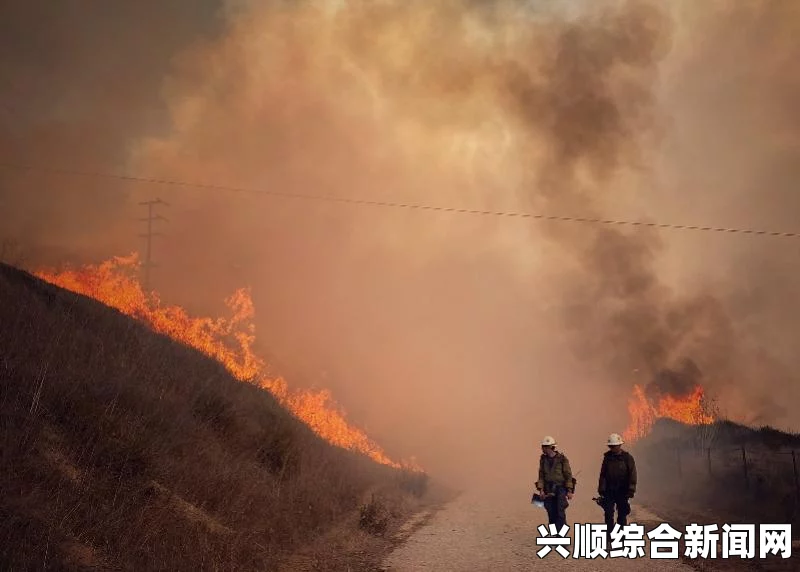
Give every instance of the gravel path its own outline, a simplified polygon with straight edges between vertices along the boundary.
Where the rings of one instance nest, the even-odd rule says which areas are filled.
[[[546,512],[531,505],[525,495],[507,495],[490,497],[474,493],[465,493],[437,513],[423,526],[414,533],[385,560],[383,571],[406,572],[423,570],[440,571],[495,571],[540,569],[574,571],[633,571],[646,569],[650,572],[684,571],[692,572],[692,568],[677,560],[625,559],[621,558],[605,559],[564,559],[553,551],[542,560],[535,554],[541,547],[536,544],[538,524],[546,524]],[[572,501],[567,513],[569,523],[602,522],[602,510],[585,495],[579,495]],[[652,530],[652,522],[661,520],[640,507],[634,506],[634,512],[630,521],[646,525],[646,531]]]

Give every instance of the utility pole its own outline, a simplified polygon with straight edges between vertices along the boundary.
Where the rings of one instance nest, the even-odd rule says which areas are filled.
[[[154,221],[167,221],[169,220],[155,212],[155,207],[160,205],[165,206],[169,206],[169,204],[159,198],[152,200],[140,202],[139,204],[147,207],[147,217],[139,220],[147,223],[147,232],[139,236],[146,238],[146,246],[145,259],[143,263],[144,277],[143,284],[145,293],[150,292],[150,287],[151,269],[157,266],[152,260],[152,237],[162,235],[152,229]]]

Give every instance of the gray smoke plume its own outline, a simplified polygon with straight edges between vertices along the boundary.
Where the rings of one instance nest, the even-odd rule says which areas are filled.
[[[596,8],[558,31],[552,42],[551,55],[540,74],[510,83],[510,92],[517,110],[529,129],[545,139],[545,156],[536,166],[531,179],[533,206],[551,212],[602,218],[602,194],[614,195],[614,186],[622,184],[620,176],[640,169],[646,136],[653,132],[659,121],[653,85],[658,64],[667,52],[671,37],[670,18],[652,3],[628,2],[622,7]],[[611,228],[547,226],[545,231],[576,258],[579,268],[574,287],[568,288],[564,301],[566,323],[576,334],[576,351],[587,352],[607,363],[620,382],[628,382],[631,371],[646,370],[652,375],[667,364],[681,334],[667,325],[669,294],[657,277],[656,264],[661,244],[655,232],[639,231],[630,234]]]
[[[691,359],[686,359],[676,369],[666,369],[658,372],[653,380],[647,387],[647,394],[651,399],[656,400],[665,395],[681,397],[689,395],[699,384],[701,386],[702,374],[697,365]]]
[[[538,161],[530,184],[534,190],[531,204],[540,211],[603,218],[605,197],[621,195],[614,187],[624,186],[631,175],[642,186],[653,185],[652,155],[664,147],[664,128],[673,119],[658,99],[657,71],[673,45],[673,16],[654,3],[628,2],[590,11],[556,32],[550,59],[531,74],[512,74],[509,91],[516,109],[530,130],[545,139],[544,158]],[[749,347],[750,341],[734,325],[734,316],[721,299],[705,289],[680,296],[665,285],[658,275],[658,264],[664,248],[659,236],[649,230],[622,231],[612,227],[570,229],[548,225],[546,231],[579,266],[564,296],[565,322],[575,334],[573,341],[576,352],[605,364],[605,373],[624,386],[633,381],[651,383],[654,391],[686,393],[688,382],[697,382],[703,370],[711,390],[725,396],[733,387],[753,397],[763,396],[755,380],[742,379],[742,375],[755,361],[775,384],[786,378],[785,367],[768,350]],[[782,418],[785,413],[780,400],[761,399],[751,405],[750,419]],[[762,13],[773,26],[783,8],[778,3],[768,3]],[[677,375],[680,385],[664,381],[677,378],[671,367],[683,367],[689,359],[698,374]],[[749,16],[716,5],[720,15],[738,21]],[[722,26],[727,36],[735,27]],[[797,89],[796,77],[787,83]]]

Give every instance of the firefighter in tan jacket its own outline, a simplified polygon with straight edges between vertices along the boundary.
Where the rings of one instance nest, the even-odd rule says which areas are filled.
[[[556,450],[556,440],[550,436],[545,436],[541,444],[542,454],[540,458],[538,477],[536,488],[540,495],[544,497],[544,503],[548,516],[548,524],[555,524],[558,529],[566,525],[566,510],[573,495],[575,482],[569,462],[564,454]]]

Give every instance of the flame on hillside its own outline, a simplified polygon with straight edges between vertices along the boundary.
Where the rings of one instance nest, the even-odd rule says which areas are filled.
[[[660,418],[665,418],[691,425],[709,424],[714,422],[715,418],[708,410],[704,397],[704,391],[701,385],[695,386],[692,391],[685,395],[677,396],[666,394],[660,394],[653,398],[649,398],[642,386],[636,384],[633,389],[633,393],[629,400],[628,407],[630,422],[623,434],[624,441],[633,442],[649,434],[656,420]]]
[[[255,335],[253,302],[247,289],[238,289],[225,302],[231,312],[231,318],[192,317],[181,307],[164,305],[155,293],[145,293],[137,279],[133,277],[139,266],[138,256],[134,254],[127,257],[116,257],[100,264],[59,271],[40,271],[35,274],[46,281],[58,286],[95,299],[146,324],[155,331],[196,349],[220,362],[239,380],[254,383],[270,391],[281,403],[320,436],[336,446],[359,452],[384,465],[417,471],[421,470],[412,462],[398,463],[390,459],[384,451],[361,430],[349,424],[340,408],[335,404],[329,391],[291,390],[283,378],[271,379],[266,374],[265,362],[253,351]]]

